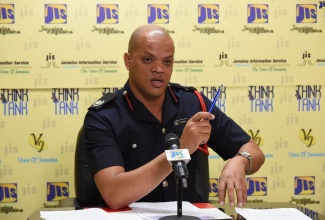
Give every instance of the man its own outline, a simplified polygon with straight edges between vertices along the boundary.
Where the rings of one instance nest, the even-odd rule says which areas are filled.
[[[128,52],[123,55],[126,68],[129,72],[129,78],[124,87],[114,94],[106,94],[90,107],[84,122],[84,139],[90,167],[94,180],[105,203],[112,209],[119,209],[137,201],[156,202],[177,200],[175,177],[172,172],[172,168],[166,158],[165,136],[169,133],[175,133],[179,138],[181,148],[187,148],[191,156],[191,160],[187,165],[189,173],[189,188],[183,192],[183,200],[191,202],[208,202],[208,156],[198,149],[199,145],[207,143],[209,147],[217,152],[223,159],[228,160],[223,169],[219,181],[219,203],[224,205],[227,192],[230,205],[234,205],[236,192],[238,206],[245,205],[247,200],[247,190],[245,180],[245,173],[249,172],[251,174],[257,171],[264,162],[264,155],[254,141],[235,123],[216,107],[213,108],[212,113],[203,112],[199,101],[192,88],[186,88],[170,83],[172,73],[175,47],[172,38],[163,28],[155,25],[142,25],[134,31],[129,42]],[[203,97],[206,105],[210,106],[211,102],[207,97]],[[236,156],[239,151],[241,155]]]

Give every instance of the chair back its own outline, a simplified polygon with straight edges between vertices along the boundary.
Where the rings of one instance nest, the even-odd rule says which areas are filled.
[[[81,207],[91,207],[98,206],[102,199],[88,167],[88,162],[85,150],[83,136],[83,128],[82,126],[78,133],[76,144],[75,157],[75,186],[76,199]]]

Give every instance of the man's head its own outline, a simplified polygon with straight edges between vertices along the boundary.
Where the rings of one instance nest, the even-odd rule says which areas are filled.
[[[165,90],[170,80],[172,74],[175,48],[173,40],[167,31],[161,27],[156,25],[144,25],[137,28],[132,34],[129,42],[128,53],[124,53],[124,60],[126,67],[129,71],[129,80],[130,86],[134,94],[140,101],[147,100],[155,100],[164,98]]]

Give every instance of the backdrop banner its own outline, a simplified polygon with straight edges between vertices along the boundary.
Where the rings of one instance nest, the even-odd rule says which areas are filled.
[[[216,105],[243,128],[259,145],[266,157],[265,165],[255,174],[246,177],[249,202],[289,202],[302,205],[309,216],[313,218],[315,214],[309,209],[325,215],[325,139],[324,132],[325,110],[321,108],[325,99],[321,96],[325,83],[325,5],[323,1],[310,0],[298,1],[269,0],[248,2],[244,1],[153,0],[149,1],[68,1],[64,0],[50,1],[36,1],[0,0],[0,194],[0,220],[25,219],[37,208],[58,206],[58,200],[75,196],[74,177],[74,154],[77,135],[89,106],[104,94],[115,91],[123,86],[129,76],[123,61],[123,55],[127,50],[129,37],[136,27],[148,23],[160,25],[168,31],[174,40],[176,49],[172,81],[184,85],[193,86],[212,100],[219,86],[224,85]],[[225,162],[210,149],[209,161],[210,171],[210,200],[218,198],[218,178]]]

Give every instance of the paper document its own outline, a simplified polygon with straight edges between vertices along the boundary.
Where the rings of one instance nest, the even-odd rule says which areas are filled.
[[[129,207],[133,209],[139,216],[146,220],[157,220],[161,218],[166,216],[177,215],[177,201],[173,202],[166,202],[148,203],[142,202],[132,203]],[[216,219],[232,219],[232,218],[217,208],[203,208],[201,209],[188,202],[182,202],[182,216],[194,216],[200,218],[201,220]]]
[[[295,208],[282,208],[262,209],[241,208],[235,208],[235,209],[237,213],[244,217],[245,219],[250,220],[272,220],[276,219],[295,220],[308,220],[312,219],[310,218],[297,209]]]
[[[88,220],[92,219],[99,220],[117,220],[115,219],[122,220],[142,220],[142,218],[137,215],[134,211],[130,210],[126,211],[112,212],[107,212],[103,210],[100,208],[91,208],[87,209],[78,210],[62,211],[40,211],[40,217],[47,220]]]

